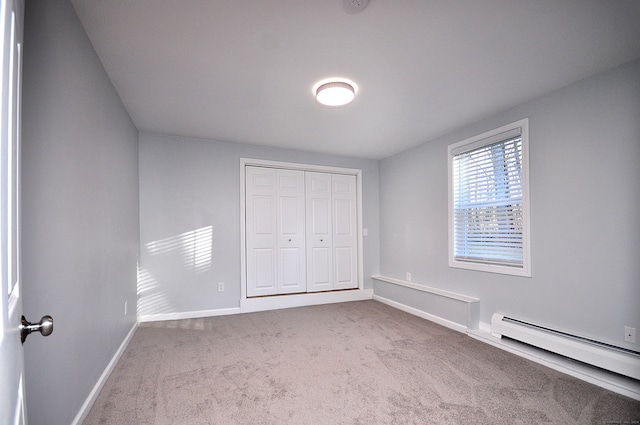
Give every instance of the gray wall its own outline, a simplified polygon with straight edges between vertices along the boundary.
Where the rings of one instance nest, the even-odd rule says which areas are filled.
[[[364,240],[364,265],[365,287],[371,287],[370,275],[378,272],[379,261],[378,162],[288,150],[140,133],[140,198],[141,246],[140,313],[145,315],[196,311],[239,307],[241,262],[240,249],[240,157],[362,169],[363,183],[363,227],[368,228],[369,234]],[[217,292],[217,282],[226,282],[226,292]]]
[[[640,328],[640,222],[638,215],[640,198],[640,59],[606,73],[589,78],[384,160],[380,161],[381,274],[402,279],[409,270],[415,282],[480,298],[481,322],[488,323],[493,312],[501,312],[637,350],[639,345],[623,342],[623,325]],[[526,117],[530,119],[530,151],[532,278],[527,278],[448,268],[447,197],[447,145]],[[406,298],[405,288],[391,289],[391,298]]]
[[[26,4],[23,78],[23,279],[25,316],[35,322],[45,313],[54,317],[54,332],[50,337],[32,336],[25,342],[26,388],[29,424],[66,425],[73,420],[99,377],[135,322],[136,284],[136,266],[139,245],[138,198],[138,134],[84,32],[68,0],[28,0]],[[129,316],[124,315],[125,299],[129,305]]]
[[[185,312],[238,307],[240,295],[240,217],[239,159],[243,157],[363,169],[363,224],[370,232],[364,239],[365,287],[371,287],[370,274],[381,274],[402,279],[409,270],[417,282],[481,298],[481,321],[488,322],[494,310],[636,349],[622,341],[622,326],[640,327],[640,284],[640,222],[635,211],[640,205],[640,60],[588,79],[379,162],[146,133],[138,135],[93,50],[68,0],[31,0],[26,3],[23,124],[23,276],[25,315],[33,321],[47,313],[55,317],[55,332],[47,339],[33,335],[25,344],[28,412],[30,423],[69,424],[135,321],[136,265],[140,245],[142,314]],[[447,259],[447,145],[525,117],[530,117],[533,278],[523,278],[448,268]],[[406,288],[384,287],[385,297],[407,300]],[[226,282],[226,292],[217,292],[218,281]],[[124,315],[124,301],[129,303],[129,315]]]

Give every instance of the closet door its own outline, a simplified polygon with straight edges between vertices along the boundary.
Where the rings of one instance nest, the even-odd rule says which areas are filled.
[[[332,190],[333,252],[334,270],[335,276],[334,289],[350,289],[358,287],[357,262],[357,210],[356,179],[355,175],[343,175],[333,174],[331,178]]]
[[[292,170],[276,170],[277,184],[277,241],[278,253],[277,294],[283,294],[307,292],[305,257],[305,179],[304,172]]]
[[[305,178],[306,182],[307,243],[307,292],[325,291],[333,289],[334,277],[333,267],[332,224],[331,174],[314,172],[306,172]]]
[[[356,177],[352,175],[345,175],[311,172],[306,172],[307,234],[307,287],[309,292],[358,288],[357,268]]]
[[[304,171],[280,170],[270,168],[247,166],[245,170],[246,218],[246,243],[247,293],[248,297],[306,292],[305,241],[305,230]]]
[[[246,198],[246,256],[247,278],[247,296],[277,295],[277,221],[276,214],[277,210],[276,201],[276,169],[247,166],[245,170]]]

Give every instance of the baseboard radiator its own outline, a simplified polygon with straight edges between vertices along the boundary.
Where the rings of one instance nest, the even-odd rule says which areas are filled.
[[[498,338],[507,337],[548,351],[585,363],[629,377],[640,380],[640,353],[582,337],[555,330],[496,313],[491,318],[491,332],[493,336]]]

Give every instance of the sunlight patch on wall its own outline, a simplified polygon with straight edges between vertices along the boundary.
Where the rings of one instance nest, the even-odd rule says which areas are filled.
[[[138,300],[137,305],[137,316],[167,313],[175,312],[175,310],[169,302],[166,295],[162,289],[160,288],[158,283],[151,273],[138,266],[137,289]]]
[[[147,243],[145,247],[150,254],[154,256],[165,254],[180,253],[184,267],[197,273],[205,272],[209,270],[211,266],[212,254],[212,246],[213,226],[207,226],[175,236]]]
[[[207,226],[171,237],[150,242],[144,245],[145,252],[143,256],[144,262],[138,267],[137,290],[138,295],[137,310],[138,316],[155,315],[175,312],[175,309],[170,301],[172,297],[171,289],[175,289],[169,282],[179,276],[186,277],[184,272],[198,274],[210,271],[212,263],[213,226]]]

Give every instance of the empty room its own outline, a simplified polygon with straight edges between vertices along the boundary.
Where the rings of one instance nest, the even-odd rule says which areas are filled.
[[[1,0],[2,66],[1,254],[0,423],[30,425],[135,424],[640,424],[640,164],[640,3],[636,0],[343,0],[303,1]]]

